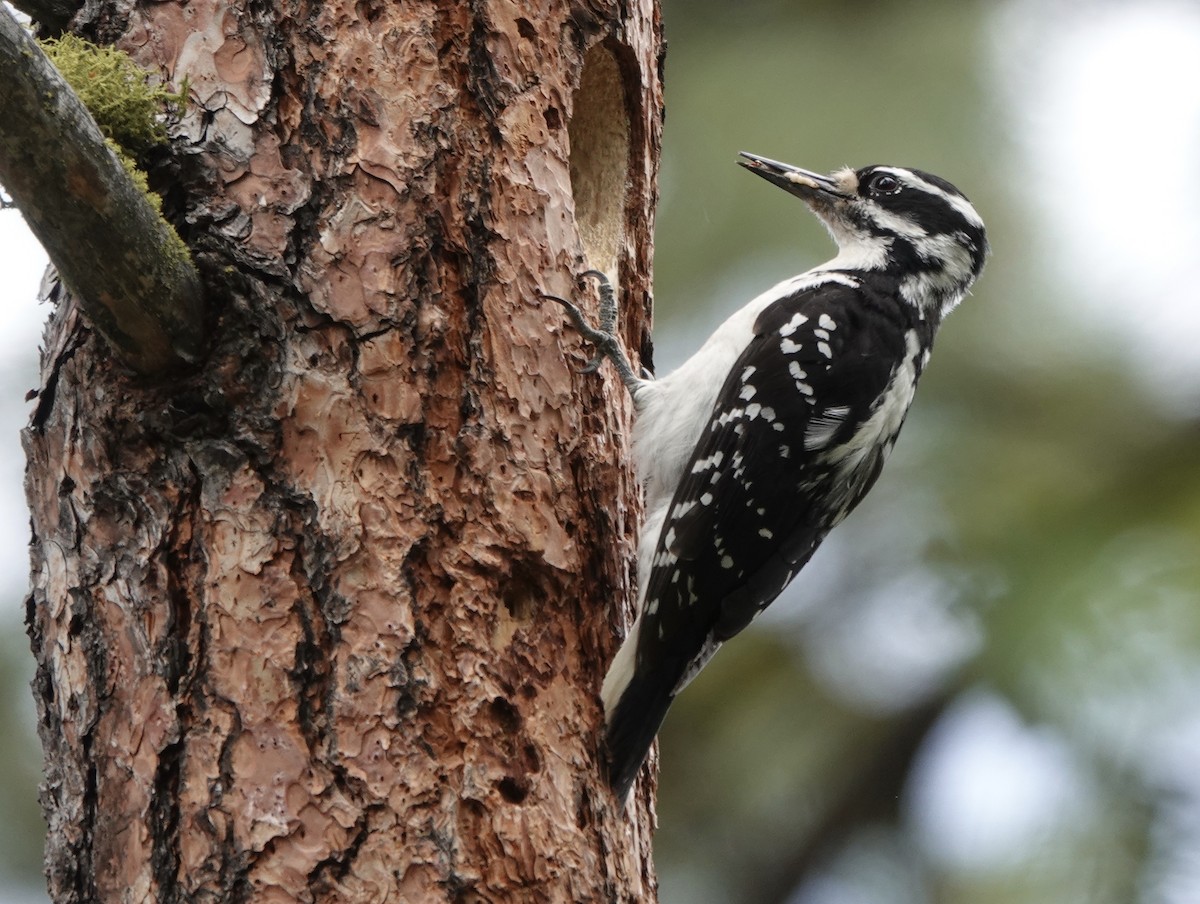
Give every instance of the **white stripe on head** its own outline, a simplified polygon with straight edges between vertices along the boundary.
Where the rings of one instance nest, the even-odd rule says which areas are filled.
[[[983,220],[968,200],[960,194],[949,192],[942,188],[925,180],[910,170],[900,167],[881,166],[876,168],[876,172],[888,172],[900,178],[913,186],[943,199],[969,223],[978,228],[984,228]]]
[[[866,211],[867,215],[879,226],[890,233],[915,241],[922,240],[928,236],[927,231],[914,221],[880,207],[875,207]]]

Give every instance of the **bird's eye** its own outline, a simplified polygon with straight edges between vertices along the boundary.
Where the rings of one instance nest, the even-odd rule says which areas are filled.
[[[877,196],[882,195],[890,195],[899,192],[901,188],[901,184],[898,178],[888,173],[881,173],[876,175],[869,181],[868,186],[871,193]]]

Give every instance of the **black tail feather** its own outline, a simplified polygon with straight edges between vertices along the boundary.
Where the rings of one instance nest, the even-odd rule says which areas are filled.
[[[673,699],[673,692],[678,680],[665,680],[661,674],[636,675],[623,692],[608,722],[606,733],[610,785],[619,801],[625,800],[634,783]]]

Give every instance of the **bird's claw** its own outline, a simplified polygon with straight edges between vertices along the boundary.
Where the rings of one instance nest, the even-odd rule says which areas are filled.
[[[616,329],[616,306],[614,290],[606,274],[599,270],[591,269],[580,274],[580,280],[589,276],[597,279],[600,298],[600,316],[599,331],[610,336],[614,336]]]
[[[591,276],[597,279],[600,298],[599,326],[592,326],[578,306],[564,298],[539,291],[541,297],[555,302],[563,307],[578,333],[596,348],[596,353],[579,372],[585,374],[595,373],[607,357],[614,363],[624,383],[632,390],[638,382],[616,336],[616,321],[617,315],[615,295],[611,282],[603,272],[589,269],[580,275],[580,279]]]
[[[589,362],[579,369],[578,373],[583,374],[591,374],[597,372],[604,359],[598,355],[589,360]]]
[[[584,314],[573,302],[558,296],[543,292],[539,292],[542,298],[554,301],[564,308],[576,330],[583,338],[600,347],[615,341],[612,333],[602,328],[597,328],[589,324]]]

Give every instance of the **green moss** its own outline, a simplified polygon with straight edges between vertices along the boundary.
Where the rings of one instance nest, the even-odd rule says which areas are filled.
[[[173,227],[162,215],[162,199],[158,194],[150,189],[145,173],[138,168],[135,161],[112,138],[106,138],[105,143],[114,153],[135,186],[140,190],[167,228],[168,244],[165,250],[168,256],[167,266],[173,268],[181,263],[191,264],[190,251]]]
[[[39,42],[53,63],[87,108],[105,136],[106,144],[113,151],[132,181],[146,198],[166,227],[168,238],[165,266],[172,268],[191,262],[190,250],[163,216],[161,196],[150,190],[145,173],[137,165],[137,159],[153,148],[168,142],[165,122],[182,115],[188,90],[186,78],[178,95],[151,81],[151,73],[137,65],[128,54],[114,48],[96,45],[72,35],[65,35],[60,38]]]
[[[111,139],[106,139],[106,143],[114,152],[133,182],[146,198],[161,220],[167,228],[168,244],[165,250],[168,256],[167,266],[173,268],[181,264],[191,265],[191,254],[187,246],[170,223],[162,216],[162,198],[149,188],[147,177],[136,165],[132,158],[127,154]]]
[[[160,212],[160,217],[167,226],[167,244],[164,250],[166,254],[166,264],[171,270],[176,271],[185,267],[193,269],[194,263],[189,248],[172,225],[163,218]]]
[[[146,174],[136,166],[136,162],[118,143],[111,138],[106,138],[105,143],[113,152],[132,181],[142,194],[146,196],[151,205],[161,216],[162,208],[162,200],[160,195],[150,189]]]
[[[137,65],[128,54],[114,48],[99,46],[72,35],[65,35],[60,38],[39,42],[46,53],[88,109],[106,137],[114,141],[132,156],[139,157],[154,147],[168,141],[163,117],[179,117],[186,103],[186,81],[177,95],[161,85],[151,83],[151,73]]]

